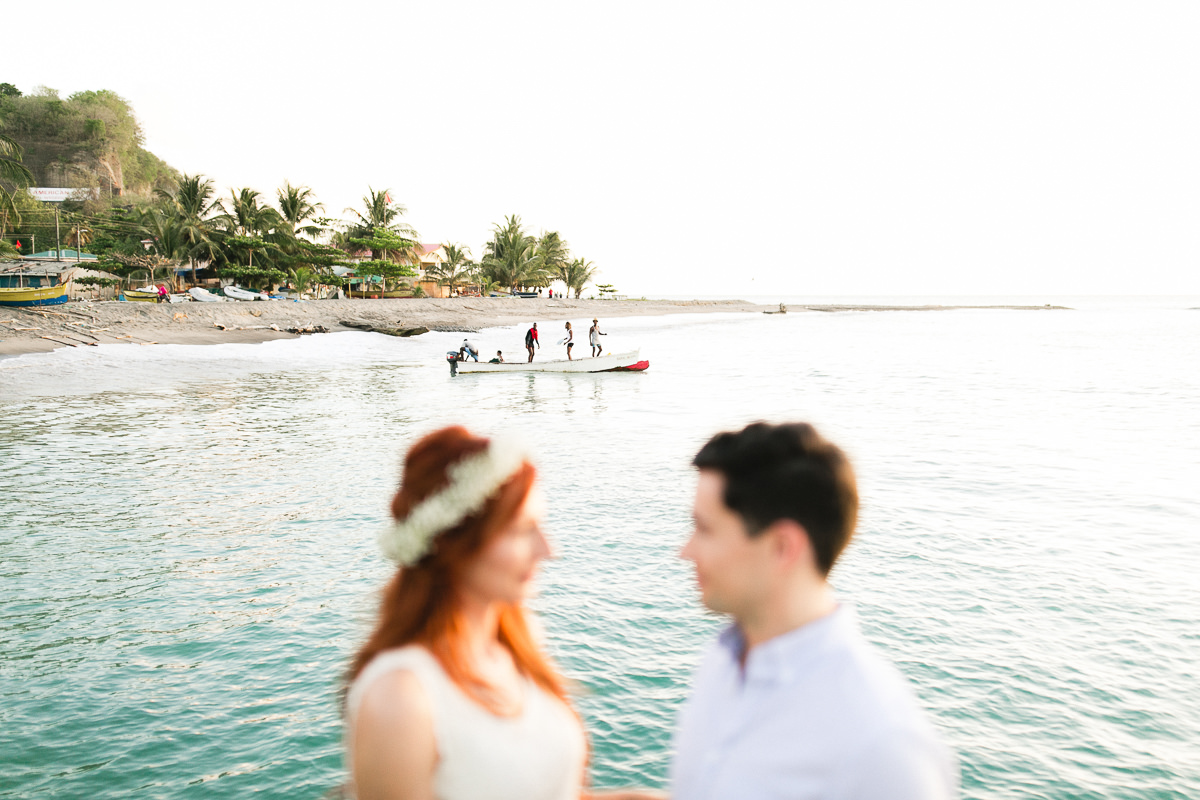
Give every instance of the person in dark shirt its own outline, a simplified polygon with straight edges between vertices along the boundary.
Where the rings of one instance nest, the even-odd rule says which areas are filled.
[[[534,352],[535,344],[540,350],[540,343],[538,339],[537,323],[533,323],[531,328],[527,332],[525,336],[525,345],[528,352],[528,362],[532,362],[534,358]]]

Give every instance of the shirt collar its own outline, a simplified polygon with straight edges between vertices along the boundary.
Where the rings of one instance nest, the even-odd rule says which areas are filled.
[[[748,654],[742,675],[744,682],[761,683],[790,683],[820,654],[853,636],[859,627],[853,607],[840,603],[830,614],[773,638],[757,646]],[[745,649],[745,638],[735,622],[719,634],[718,643],[735,668],[739,667],[741,656]]]

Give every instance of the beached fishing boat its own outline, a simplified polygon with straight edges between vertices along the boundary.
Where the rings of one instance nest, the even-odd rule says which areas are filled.
[[[200,287],[193,287],[188,290],[188,294],[195,300],[201,302],[224,302],[223,298]]]
[[[261,293],[249,291],[235,286],[225,286],[222,291],[228,297],[235,300],[244,301],[251,301],[268,299]]]
[[[157,288],[151,287],[147,287],[139,290],[126,290],[122,292],[125,300],[132,302],[158,302],[159,294]]]
[[[521,361],[498,363],[467,361],[457,361],[457,351],[447,353],[447,359],[450,363],[452,375],[458,372],[468,373],[501,372],[560,372],[583,373],[629,371],[643,371],[649,368],[649,361],[640,359],[638,350],[620,354],[608,354],[593,358],[589,357],[582,357],[571,360],[537,360],[533,362]]]
[[[68,299],[66,292],[66,284],[60,284],[55,286],[46,287],[0,288],[0,306],[37,306],[65,304]]]

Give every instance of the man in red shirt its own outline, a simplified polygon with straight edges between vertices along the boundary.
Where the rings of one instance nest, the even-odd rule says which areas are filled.
[[[525,338],[525,345],[528,352],[528,362],[532,362],[534,358],[534,352],[535,344],[540,350],[540,343],[538,339],[537,323],[533,323],[531,328],[527,332]]]

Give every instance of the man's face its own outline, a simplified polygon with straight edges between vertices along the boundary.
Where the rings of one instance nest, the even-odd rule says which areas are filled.
[[[693,508],[694,529],[680,556],[695,565],[696,577],[703,604],[715,612],[731,614],[735,619],[745,619],[763,604],[772,573],[772,542],[769,534],[750,538],[740,516],[726,506],[723,499],[726,480],[722,474],[711,470],[701,470]]]

